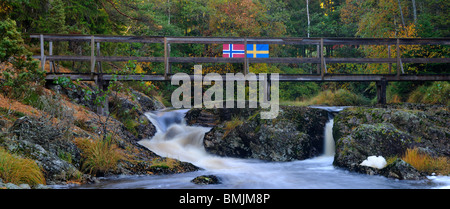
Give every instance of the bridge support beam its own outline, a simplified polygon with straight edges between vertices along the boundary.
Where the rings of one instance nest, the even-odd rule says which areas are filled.
[[[380,79],[382,80],[376,82],[377,90],[377,104],[382,104],[382,105],[386,104],[386,90],[387,82],[385,78]]]
[[[97,79],[96,82],[97,87],[99,91],[99,95],[96,95],[100,97],[105,97],[101,104],[97,104],[97,111],[96,109],[97,114],[104,116],[106,116],[110,113],[109,112],[108,95],[105,95],[104,92],[106,92],[108,88],[109,82],[104,80],[103,79],[102,75],[100,74]]]

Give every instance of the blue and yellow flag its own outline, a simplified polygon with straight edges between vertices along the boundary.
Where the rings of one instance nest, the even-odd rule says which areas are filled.
[[[247,58],[269,58],[269,44],[247,44]]]

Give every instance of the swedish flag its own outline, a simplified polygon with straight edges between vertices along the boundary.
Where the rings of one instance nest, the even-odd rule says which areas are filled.
[[[247,44],[247,57],[250,58],[268,58],[269,56],[269,44]]]

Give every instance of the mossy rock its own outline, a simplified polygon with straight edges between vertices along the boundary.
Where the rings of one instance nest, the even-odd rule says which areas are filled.
[[[197,177],[190,181],[193,183],[202,185],[215,184],[219,184],[221,183],[218,177],[213,175],[202,175]]]

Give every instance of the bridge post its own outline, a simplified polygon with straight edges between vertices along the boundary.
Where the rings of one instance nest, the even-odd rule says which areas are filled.
[[[49,41],[49,56],[52,56],[53,54],[53,42],[51,41]],[[50,61],[49,64],[49,72],[51,73],[52,71],[56,72],[56,69],[53,69],[54,62],[52,61]]]
[[[102,65],[100,61],[97,62],[98,71],[97,69],[98,73],[102,73],[103,72],[102,69]],[[100,49],[100,42],[98,42],[96,43],[97,47],[97,56],[101,56]]]
[[[40,54],[41,52],[40,58],[42,71],[45,71],[45,60],[44,45],[44,38],[43,34],[40,34]]]
[[[164,68],[165,66],[164,76],[166,80],[168,79],[168,75],[170,72],[170,64],[169,60],[170,54],[170,44],[168,42],[166,37],[164,37]]]
[[[321,74],[320,72],[321,76],[322,80],[323,80],[325,72],[325,63],[323,45],[323,38],[321,38],[320,43],[320,59],[321,65],[320,63],[321,67]]]
[[[383,78],[379,81],[376,81],[377,91],[377,104],[382,104],[382,105],[386,104],[386,90],[387,82],[385,78]]]
[[[91,61],[90,59],[91,63],[90,69],[91,75],[92,76],[93,76],[95,72],[95,43],[94,36],[91,36]]]
[[[103,102],[103,104],[97,104],[97,111],[96,109],[97,114],[104,116],[106,116],[109,114],[108,95],[105,95],[104,92],[108,90],[107,89],[109,84],[109,82],[104,80],[102,75],[100,74],[99,74],[95,82],[99,91],[99,95],[97,95],[101,97],[105,96],[105,98]]]

